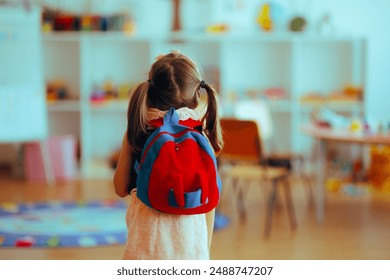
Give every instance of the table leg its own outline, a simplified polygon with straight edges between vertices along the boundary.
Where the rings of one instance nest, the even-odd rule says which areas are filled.
[[[317,223],[322,223],[324,219],[324,197],[325,195],[324,184],[326,164],[326,141],[319,139],[317,141],[317,165],[316,188],[316,207]]]

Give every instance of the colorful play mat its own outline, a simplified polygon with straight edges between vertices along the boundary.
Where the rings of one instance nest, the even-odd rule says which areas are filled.
[[[226,228],[229,224],[230,223],[230,219],[225,215],[221,213],[217,212],[215,213],[214,230],[220,230]]]
[[[117,244],[124,244],[126,240],[127,231],[125,223],[125,217],[127,205],[124,201],[118,200],[105,200],[101,201],[96,201],[32,203],[19,204],[11,203],[6,203],[0,204],[0,247],[88,247]],[[228,226],[230,220],[224,215],[217,212],[215,218],[215,224],[214,229],[219,230]]]
[[[115,244],[123,244],[126,239],[127,231],[125,223],[125,215],[127,207],[125,201],[115,200],[105,200],[101,201],[79,202],[65,202],[31,203],[22,204],[6,203],[0,204],[0,247],[88,247]]]

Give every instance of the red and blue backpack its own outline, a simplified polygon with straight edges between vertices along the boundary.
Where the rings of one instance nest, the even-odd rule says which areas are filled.
[[[221,192],[222,184],[217,171],[217,164],[214,152],[205,136],[199,131],[191,127],[182,124],[176,111],[172,107],[163,118],[162,125],[155,130],[147,139],[143,148],[140,162],[137,161],[134,167],[137,174],[137,196],[144,204],[161,212],[186,215],[207,213],[215,208],[218,204]]]

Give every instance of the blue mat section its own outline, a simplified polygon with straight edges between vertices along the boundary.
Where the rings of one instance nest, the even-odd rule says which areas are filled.
[[[223,214],[219,213],[216,213],[215,216],[214,226],[214,230],[220,230],[225,228],[229,225],[230,221],[228,217]]]
[[[104,201],[78,202],[61,202],[17,204],[11,203],[6,203],[0,204],[0,247],[86,247],[116,244],[124,244],[126,240],[127,231],[125,223],[125,217],[127,206],[125,202],[117,200],[102,200]]]
[[[18,204],[12,203],[6,203],[0,204],[0,247],[89,247],[118,244],[123,244],[126,242],[127,230],[125,223],[125,217],[127,208],[127,204],[123,201],[119,200],[102,200],[104,201],[76,202],[59,202]],[[214,230],[220,230],[228,226],[230,221],[227,216],[216,212]]]

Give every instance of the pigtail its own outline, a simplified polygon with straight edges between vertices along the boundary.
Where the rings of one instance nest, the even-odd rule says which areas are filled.
[[[219,119],[218,112],[218,104],[216,95],[217,95],[216,91],[209,85],[203,81],[202,87],[206,90],[208,98],[207,105],[207,109],[205,114],[202,119],[202,123],[205,125],[204,129],[206,134],[209,139],[212,146],[217,155],[221,151],[223,146],[222,131]]]
[[[147,96],[149,88],[149,83],[146,81],[138,85],[133,92],[130,100],[127,115],[128,119],[127,130],[127,138],[133,150],[133,152],[137,152],[142,150],[141,142],[141,136],[147,132]]]

